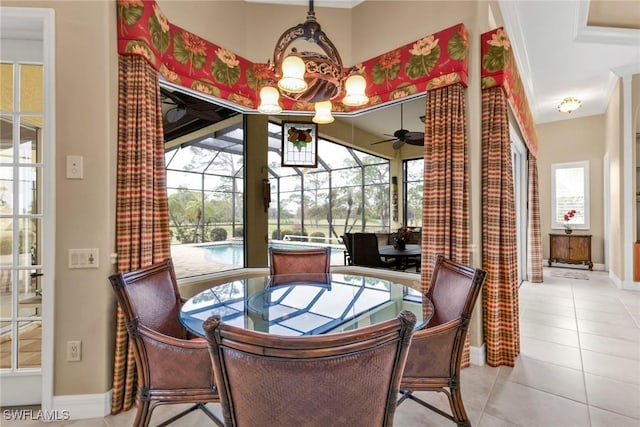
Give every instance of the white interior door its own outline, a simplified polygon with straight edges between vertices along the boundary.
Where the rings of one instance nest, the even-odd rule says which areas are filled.
[[[42,9],[4,8],[0,12],[0,263],[0,406],[42,404],[43,409],[50,409],[52,396],[53,266],[53,191],[55,187],[53,133],[53,65],[53,14],[51,10]]]

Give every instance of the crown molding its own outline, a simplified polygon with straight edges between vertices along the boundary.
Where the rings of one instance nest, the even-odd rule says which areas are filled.
[[[574,21],[574,40],[578,42],[595,43],[603,44],[630,45],[635,46],[640,45],[640,30],[632,29],[610,27],[592,26],[588,26],[588,17],[591,0],[586,1],[581,1],[577,2],[576,11],[576,18]]]
[[[509,0],[499,0],[498,2],[512,48],[514,58],[515,58],[521,81],[522,81],[531,111],[535,120],[540,114],[538,106],[539,104],[536,95],[535,85],[532,76],[532,69],[525,41],[526,39],[522,30],[521,20],[516,7],[516,2]]]

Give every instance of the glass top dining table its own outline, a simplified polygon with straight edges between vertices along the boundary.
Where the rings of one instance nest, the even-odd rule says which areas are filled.
[[[403,310],[411,310],[417,317],[416,329],[421,329],[431,318],[424,319],[423,313],[433,313],[433,306],[429,300],[422,297],[421,293],[406,285],[392,280],[354,274],[305,274],[250,277],[213,286],[195,295],[184,303],[180,312],[180,322],[193,334],[204,337],[202,322],[212,315],[219,315],[223,322],[239,327],[272,334],[292,336],[325,334],[351,330],[395,318]],[[427,305],[427,310],[423,310],[423,305]]]

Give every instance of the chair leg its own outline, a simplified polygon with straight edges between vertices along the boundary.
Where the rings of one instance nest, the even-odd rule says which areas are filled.
[[[450,388],[450,399],[451,408],[454,420],[458,426],[463,427],[470,427],[471,425],[466,412],[464,406],[462,399],[461,392],[460,388],[456,387],[454,388]]]
[[[133,424],[134,427],[144,427],[148,426],[150,418],[150,401],[146,399],[139,399],[138,406]]]

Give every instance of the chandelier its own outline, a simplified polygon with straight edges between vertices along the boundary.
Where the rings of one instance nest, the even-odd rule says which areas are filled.
[[[575,98],[571,97],[566,97],[557,107],[557,108],[559,112],[570,113],[574,111],[580,107],[581,105],[581,101]]]
[[[266,114],[279,114],[282,110],[278,102],[281,95],[294,101],[314,103],[316,113],[312,121],[318,123],[329,123],[333,122],[331,101],[345,92],[342,103],[348,106],[364,106],[369,100],[365,93],[366,81],[358,72],[355,66],[345,71],[339,53],[334,45],[322,30],[316,19],[312,0],[310,0],[308,14],[305,22],[290,28],[283,33],[277,41],[272,59],[269,63],[278,83],[265,86],[260,91],[261,102],[257,110]],[[299,51],[291,44],[300,39],[313,43],[320,48],[322,52]]]

